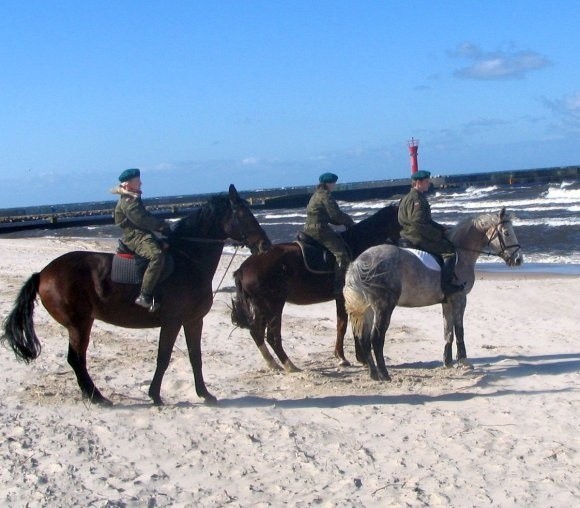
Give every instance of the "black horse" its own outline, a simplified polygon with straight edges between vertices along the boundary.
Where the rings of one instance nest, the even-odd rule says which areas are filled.
[[[34,329],[33,312],[37,293],[50,315],[67,329],[69,337],[68,361],[75,373],[83,395],[94,402],[106,405],[112,404],[94,384],[87,370],[86,356],[92,325],[95,319],[126,328],[161,328],[156,370],[148,393],[156,405],[163,404],[160,395],[162,379],[167,368],[178,333],[183,326],[194,377],[197,394],[211,404],[217,399],[207,391],[202,372],[201,337],[204,316],[209,312],[213,302],[212,281],[227,237],[242,242],[255,254],[269,249],[270,242],[245,201],[240,198],[234,186],[230,184],[229,195],[215,196],[189,216],[179,220],[169,239],[171,254],[175,261],[173,273],[158,286],[161,308],[152,313],[133,304],[140,288],[138,284],[122,284],[111,281],[113,254],[92,252],[70,252],[55,259],[39,273],[34,273],[24,285],[18,296],[13,310],[5,320],[2,341],[8,343],[18,357],[29,363],[40,355],[41,346]]]
[[[298,370],[288,357],[283,348],[281,332],[283,308],[286,302],[302,305],[306,305],[324,302],[335,299],[333,288],[334,276],[332,270],[322,273],[314,273],[306,268],[302,251],[298,243],[282,243],[273,245],[266,253],[253,255],[244,261],[234,275],[236,287],[236,295],[232,302],[232,321],[234,325],[249,329],[252,337],[269,367],[273,369],[281,368],[272,356],[264,342],[264,336],[287,372],[292,372]],[[388,241],[399,242],[400,226],[397,219],[398,207],[394,204],[381,209],[371,216],[341,233],[354,258],[370,247]],[[336,299],[337,321],[337,336],[335,346],[335,357],[339,359],[340,365],[350,365],[344,355],[343,343],[348,321],[343,298]],[[364,361],[360,355],[357,347],[357,359]]]

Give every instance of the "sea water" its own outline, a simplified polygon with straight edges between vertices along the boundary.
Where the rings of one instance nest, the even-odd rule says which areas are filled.
[[[467,217],[474,216],[484,213],[498,213],[503,206],[512,215],[514,228],[525,259],[524,270],[551,273],[565,273],[580,274],[580,181],[564,182],[556,184],[497,185],[486,187],[473,187],[439,190],[427,196],[431,205],[433,219],[445,225],[452,225]],[[275,210],[254,210],[255,215],[273,243],[289,242],[294,240],[298,231],[302,230],[306,217],[305,209],[291,209]],[[36,230],[1,236],[36,236],[56,237],[60,236],[93,237],[114,239],[119,236],[119,229],[113,225],[106,225],[48,230]],[[399,201],[388,198],[357,202],[338,201],[341,209],[351,215],[357,222],[371,215],[384,206]],[[485,269],[501,270],[504,265],[500,258],[482,255],[478,261],[478,268]]]

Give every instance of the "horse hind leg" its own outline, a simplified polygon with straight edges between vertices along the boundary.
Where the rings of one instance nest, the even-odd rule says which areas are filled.
[[[267,365],[270,370],[283,370],[283,368],[279,365],[270,352],[265,342],[266,328],[263,318],[256,316],[254,323],[250,327],[250,334]]]
[[[80,388],[84,397],[92,402],[106,406],[111,406],[112,402],[101,394],[99,390],[95,385],[87,370],[86,354],[90,337],[90,332],[92,325],[92,320],[80,325],[67,327],[69,334],[69,344],[67,360],[75,373]]]
[[[285,372],[292,373],[298,372],[301,370],[294,365],[287,355],[282,345],[281,327],[282,323],[282,317],[280,313],[270,320],[267,325],[266,335],[268,344],[271,346],[284,368]]]
[[[387,369],[384,357],[384,348],[385,338],[390,322],[394,306],[385,310],[375,310],[375,317],[371,334],[371,345],[376,359],[378,380],[392,381]]]

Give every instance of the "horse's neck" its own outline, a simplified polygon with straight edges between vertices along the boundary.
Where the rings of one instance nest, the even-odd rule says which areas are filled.
[[[486,238],[485,231],[480,230],[473,221],[461,223],[454,228],[451,234],[451,240],[458,250],[458,263],[465,267],[473,269],[477,260],[482,252],[486,242]]]
[[[360,222],[342,234],[344,240],[353,252],[353,256],[357,256],[369,248],[384,242],[388,238],[394,235],[396,230],[398,233],[398,223],[396,214],[391,216],[391,209],[378,211],[372,216]],[[388,213],[388,217],[383,216]]]
[[[191,242],[191,247],[182,250],[186,255],[187,262],[189,266],[197,271],[202,271],[212,279],[216,271],[223,251],[223,244],[221,241],[214,243],[210,243],[212,239],[207,239],[208,243],[201,243]]]

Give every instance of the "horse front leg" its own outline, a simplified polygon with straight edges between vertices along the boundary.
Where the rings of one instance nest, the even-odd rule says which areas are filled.
[[[337,322],[337,336],[336,338],[334,355],[339,361],[339,366],[351,366],[350,362],[345,358],[344,351],[344,338],[346,334],[348,322],[348,315],[346,311],[344,297],[339,296],[336,300]],[[358,342],[355,341],[355,349]]]
[[[459,364],[467,368],[473,368],[472,364],[467,359],[466,348],[464,340],[464,315],[466,304],[466,295],[457,295],[459,297],[455,303],[454,310],[454,328],[457,346],[457,360]]]
[[[159,338],[158,350],[156,368],[148,393],[154,404],[159,406],[163,404],[160,393],[163,377],[169,365],[173,349],[177,336],[182,325],[179,321],[175,323],[165,324],[161,327]]]
[[[203,319],[197,319],[184,324],[184,329],[189,355],[191,365],[193,370],[196,392],[199,397],[204,399],[205,403],[209,405],[215,405],[218,399],[208,391],[203,378],[202,365],[201,340],[203,324]]]
[[[69,338],[69,344],[67,360],[75,373],[80,388],[84,397],[94,403],[106,406],[111,406],[112,402],[101,394],[101,393],[95,385],[87,370],[86,354],[90,338],[90,333],[93,323],[93,319],[83,322],[68,326]]]
[[[453,364],[452,348],[454,336],[454,325],[453,308],[451,303],[447,302],[442,304],[442,308],[444,321],[444,338],[445,342],[443,360],[445,367],[450,368]]]

